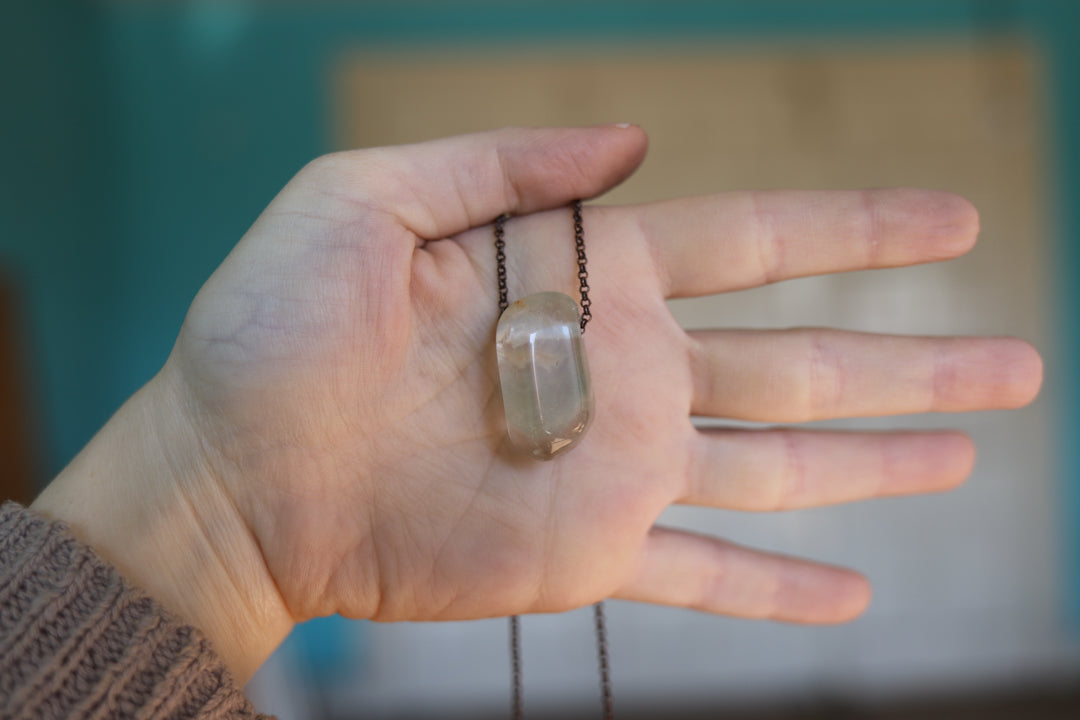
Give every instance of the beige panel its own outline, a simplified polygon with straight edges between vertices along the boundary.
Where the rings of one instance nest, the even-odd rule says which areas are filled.
[[[672,303],[677,316],[686,326],[819,324],[888,332],[1020,334],[1053,355],[1046,231],[1046,195],[1039,62],[1024,46],[952,43],[897,46],[850,45],[733,49],[638,47],[591,49],[564,47],[543,52],[358,54],[342,58],[334,71],[336,137],[341,148],[399,143],[506,125],[562,125],[626,121],[642,124],[652,139],[644,168],[605,201],[630,202],[743,188],[921,186],[960,191],[980,207],[984,227],[979,248],[966,259],[945,265],[807,279],[717,298]],[[1045,398],[1028,410],[951,418],[906,418],[907,426],[960,425],[974,435],[982,454],[974,482],[952,495],[765,516],[676,509],[667,519],[757,545],[848,563],[866,570],[877,585],[875,606],[863,621],[849,628],[811,631],[698,617],[693,614],[617,605],[612,612],[616,676],[623,701],[765,694],[886,691],[956,682],[991,684],[1079,667],[1059,612],[1051,435],[1055,388],[1052,365]],[[482,624],[372,629],[379,669],[349,692],[367,708],[503,707],[503,625]],[[595,702],[587,627],[580,618],[532,618],[530,684],[551,703]],[[419,658],[447,653],[470,660],[425,676]]]
[[[652,139],[651,157],[643,171],[614,197],[624,202],[732,188],[888,184],[932,181],[939,186],[994,182],[984,171],[1009,167],[1019,159],[1030,172],[1040,122],[1032,114],[1037,71],[1022,48],[952,48],[737,53],[612,51],[597,55],[568,52],[530,57],[491,55],[358,55],[341,62],[335,81],[335,134],[341,147],[391,144],[506,125],[551,125],[630,121],[644,125]]]

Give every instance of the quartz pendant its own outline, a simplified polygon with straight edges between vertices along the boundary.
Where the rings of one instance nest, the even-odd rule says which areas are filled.
[[[547,460],[573,447],[583,436],[591,420],[593,400],[588,368],[576,301],[566,295],[556,292],[540,292],[515,301],[503,313],[496,328],[496,343],[500,381],[509,438],[514,447],[536,459]]]

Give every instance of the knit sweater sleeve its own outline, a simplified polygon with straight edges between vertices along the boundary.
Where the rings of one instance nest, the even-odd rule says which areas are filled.
[[[206,638],[197,630],[168,613],[146,594],[126,582],[117,571],[71,535],[61,523],[49,521],[11,502],[0,507],[0,718],[43,718],[238,719],[259,718]]]

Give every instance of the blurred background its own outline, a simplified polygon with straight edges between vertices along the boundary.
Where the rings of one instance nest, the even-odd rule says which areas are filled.
[[[949,494],[765,516],[676,508],[664,521],[723,535],[738,542],[855,566],[875,582],[875,603],[864,618],[841,628],[807,628],[702,616],[671,609],[609,604],[609,627],[616,710],[622,718],[1080,718],[1080,466],[1077,364],[1080,254],[1080,3],[1073,0],[563,1],[293,2],[7,0],[0,12],[0,493],[26,502],[164,362],[192,296],[275,193],[307,160],[331,150],[418,140],[499,126],[635,121],[649,131],[652,150],[641,171],[604,201],[625,202],[745,188],[922,186],[964,193],[980,208],[983,233],[972,255],[946,265],[808,279],[716,298],[671,304],[686,327],[828,325],[879,332],[1016,334],[1035,343],[1046,357],[1047,379],[1040,401],[1018,412],[831,424],[864,427],[961,427],[975,438],[981,456],[971,482]],[[300,626],[247,688],[258,709],[291,720],[322,718],[507,717],[510,679],[505,621],[386,626],[328,618]],[[598,717],[600,704],[590,613],[523,619],[526,705],[532,718]]]

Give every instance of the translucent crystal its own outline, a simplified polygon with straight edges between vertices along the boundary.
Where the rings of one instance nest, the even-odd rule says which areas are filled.
[[[550,459],[574,446],[584,434],[591,420],[593,402],[588,368],[576,301],[564,294],[555,292],[540,292],[516,301],[505,310],[497,324],[496,339],[499,374],[509,438],[516,448],[540,460]]]

